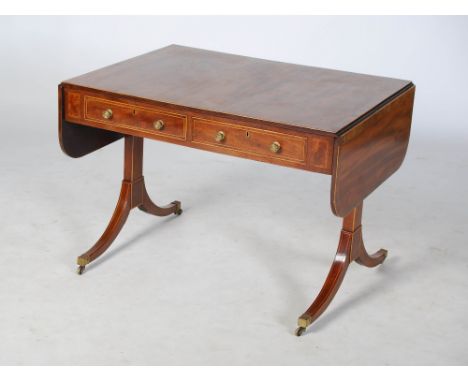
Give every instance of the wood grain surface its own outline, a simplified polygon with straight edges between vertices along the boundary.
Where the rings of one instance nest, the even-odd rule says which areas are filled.
[[[415,90],[414,86],[405,92],[338,138],[335,144],[334,168],[332,176],[331,201],[332,210],[336,216],[344,217],[399,168],[405,156],[409,139]]]
[[[233,117],[229,118],[214,117],[210,115],[192,112],[186,109],[155,106],[151,103],[138,101],[121,96],[117,97],[104,92],[78,89],[64,84],[64,99],[73,99],[73,102],[65,102],[64,118],[61,133],[62,146],[71,147],[82,146],[82,153],[90,152],[105,145],[107,141],[102,139],[114,137],[105,135],[106,131],[163,141],[234,156],[317,172],[331,174],[334,138],[326,135],[284,129],[259,122],[246,123]],[[222,129],[226,135],[226,140],[220,143],[215,140],[216,133]],[[282,148],[276,153],[270,152],[270,147],[273,142],[279,142]],[[164,121],[164,129],[156,130],[152,123],[158,120]],[[102,115],[108,109],[112,110],[112,117],[107,119]],[[74,126],[74,129],[63,130],[63,126]],[[80,136],[86,137],[86,141],[81,143]]]
[[[334,134],[345,128],[393,95],[409,85],[409,81],[271,61],[186,47],[173,45],[67,80],[63,83],[120,95],[186,107],[200,112],[215,112],[225,116],[230,115],[279,124],[330,134]]]

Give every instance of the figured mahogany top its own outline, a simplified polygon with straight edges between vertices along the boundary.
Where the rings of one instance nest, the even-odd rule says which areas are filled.
[[[264,60],[180,46],[173,45],[70,79],[64,83],[121,95],[135,97],[203,111],[213,112],[318,131],[328,134],[336,134],[352,125],[379,105],[390,100],[393,96],[411,85],[410,81],[401,80]]]

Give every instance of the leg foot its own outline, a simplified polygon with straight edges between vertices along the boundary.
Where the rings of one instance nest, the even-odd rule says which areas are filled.
[[[110,221],[106,229],[100,238],[92,248],[78,258],[77,262],[79,266],[78,273],[82,274],[85,266],[103,254],[107,248],[111,245],[121,230],[132,208],[137,207],[144,211],[157,216],[166,216],[173,213],[179,216],[182,212],[180,201],[175,201],[166,206],[161,207],[152,202],[147,192],[144,181],[143,172],[143,138],[139,138],[131,136],[125,136],[124,176],[119,199],[116,208]]]
[[[382,263],[385,259],[387,255],[387,251],[382,249],[372,255],[368,254],[364,246],[362,235],[361,216],[362,218],[362,204],[357,207],[348,215],[344,218],[337,252],[335,258],[325,282],[321,290],[316,298],[304,314],[298,320],[298,327],[296,331],[296,335],[301,335],[309,325],[313,323],[325,310],[331,302],[338,290],[343,280],[349,265],[353,260],[362,265],[369,267],[374,267]]]
[[[304,327],[299,326],[295,331],[295,335],[299,337],[300,336],[305,332],[306,328]]]
[[[172,204],[176,205],[176,209],[174,213],[179,216],[180,215],[183,213],[183,209],[181,207],[181,202],[179,201],[175,201],[170,204]]]
[[[169,204],[165,206],[159,206],[154,203],[151,199],[148,194],[143,180],[142,183],[142,201],[138,208],[143,211],[150,214],[157,216],[167,216],[173,214],[180,215],[182,212],[181,205],[181,201],[174,201]]]
[[[388,251],[384,249],[380,249],[380,250],[373,254],[369,255],[363,245],[363,249],[359,256],[354,260],[359,264],[368,267],[375,267],[383,263],[388,255]]]
[[[79,275],[83,274],[84,270],[85,270],[85,266],[83,265],[79,266],[78,266],[77,270],[77,274]]]
[[[121,230],[128,216],[131,209],[131,183],[123,180],[120,196],[116,208],[106,229],[100,238],[92,248],[82,255],[78,257],[77,262],[80,267],[85,265],[91,262],[103,254],[106,249],[111,245]]]
[[[338,290],[343,280],[350,262],[350,254],[352,234],[342,230],[337,253],[325,282],[317,297],[303,315],[298,320],[298,326],[304,330],[318,318],[325,310],[331,302]]]

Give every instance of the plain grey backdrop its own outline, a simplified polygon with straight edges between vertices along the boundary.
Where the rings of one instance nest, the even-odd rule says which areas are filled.
[[[0,112],[2,124],[0,146],[0,364],[101,364],[120,365],[203,364],[468,364],[468,300],[467,217],[468,125],[466,114],[468,79],[468,17],[0,17]],[[77,161],[61,153],[57,137],[57,84],[66,79],[173,43],[275,60],[412,80],[417,86],[412,132],[408,155],[400,170],[364,202],[364,237],[369,251],[383,247],[389,250],[388,260],[376,270],[352,264],[340,291],[326,313],[299,339],[293,335],[297,319],[318,293],[335,253],[341,223],[329,210],[330,177],[151,141],[145,143],[145,176],[151,196],[159,204],[181,199],[185,212],[180,218],[156,218],[134,210],[122,232],[108,252],[80,277],[75,274],[75,258],[90,247],[102,232],[115,206],[121,182],[123,145],[121,141]]]

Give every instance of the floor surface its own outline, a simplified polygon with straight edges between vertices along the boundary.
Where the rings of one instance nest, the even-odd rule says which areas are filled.
[[[145,142],[145,178],[153,201],[163,204],[179,198],[185,211],[180,217],[157,218],[135,209],[109,252],[89,267],[83,276],[76,275],[75,258],[91,246],[104,229],[117,201],[122,173],[123,141],[81,159],[69,159],[59,149],[56,134],[56,120],[51,118],[26,135],[17,122],[11,122],[8,135],[0,141],[1,201],[0,254],[0,364],[5,365],[358,365],[456,365],[468,363],[468,309],[467,204],[468,138],[453,143],[440,137],[419,137],[416,128],[406,160],[401,169],[365,201],[363,222],[365,243],[370,253],[382,247],[389,249],[389,259],[379,268],[371,269],[352,264],[337,296],[323,316],[300,338],[293,336],[297,318],[309,306],[324,281],[336,249],[341,221],[332,215],[329,205],[330,177],[156,142]]]

